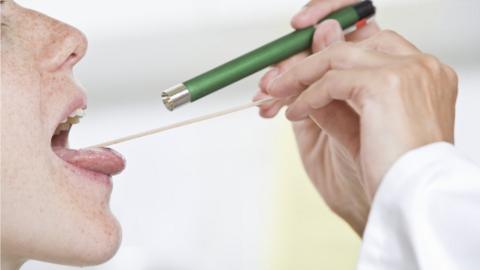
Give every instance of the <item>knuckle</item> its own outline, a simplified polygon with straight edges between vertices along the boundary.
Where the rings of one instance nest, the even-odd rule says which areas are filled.
[[[364,103],[368,101],[381,101],[386,98],[388,99],[393,96],[397,96],[400,91],[402,91],[402,72],[397,69],[393,68],[385,68],[378,71],[378,75],[377,78],[372,80],[372,86],[376,87],[368,87],[365,89],[360,89],[362,90],[360,94],[362,99]]]
[[[400,76],[400,72],[397,71],[392,69],[385,69],[383,72],[382,76],[384,80],[387,89],[395,90],[393,89],[399,89],[401,85],[401,82],[402,80]]]
[[[431,55],[425,54],[418,57],[417,61],[418,60],[421,68],[420,68],[419,72],[424,72],[419,74],[425,74],[421,77],[425,80],[429,80],[431,82],[444,82],[446,87],[441,88],[451,92],[452,96],[457,96],[458,86],[458,76],[456,72],[449,66],[442,63],[439,59]],[[426,81],[425,84],[429,84]],[[418,77],[418,73],[416,74]]]
[[[335,70],[329,70],[323,75],[321,79],[316,82],[315,83],[315,84],[311,86],[316,89],[321,89],[327,91],[331,96],[335,96],[335,93],[332,93],[332,92],[334,88],[333,86],[335,85],[338,78],[339,71]]]
[[[438,73],[441,69],[441,65],[442,65],[438,59],[435,56],[426,54],[422,54],[417,57],[417,59],[418,63],[425,69],[423,70],[432,73]]]
[[[396,32],[391,30],[383,30],[379,32],[374,36],[366,42],[375,50],[383,51],[389,53],[404,55],[408,55],[413,54],[418,52],[417,48],[402,36]]]
[[[338,42],[331,44],[328,48],[329,52],[334,53],[341,52],[339,53],[349,50],[352,46],[353,45],[349,42]]]
[[[291,72],[289,72],[287,73],[289,82],[293,82],[290,84],[295,87],[294,88],[299,90],[302,91],[308,87],[309,87],[311,83],[308,79],[303,76],[304,74],[303,70],[302,70],[298,68],[296,69],[292,69]]]
[[[330,66],[334,68],[338,67],[342,69],[349,68],[351,67],[352,63],[354,63],[356,58],[358,58],[359,54],[359,48],[350,42],[339,42],[331,45],[328,52],[331,56],[331,61]]]
[[[458,75],[455,70],[451,67],[447,65],[444,65],[444,70],[448,79],[454,84],[457,85],[458,83]]]

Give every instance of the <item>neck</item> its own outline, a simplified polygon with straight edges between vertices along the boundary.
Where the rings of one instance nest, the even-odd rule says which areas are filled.
[[[17,258],[12,258],[11,256],[5,255],[2,252],[1,257],[1,266],[0,268],[3,270],[19,270],[22,265],[25,261]]]

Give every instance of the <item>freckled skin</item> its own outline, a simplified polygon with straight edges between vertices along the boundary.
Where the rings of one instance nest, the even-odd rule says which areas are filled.
[[[33,11],[23,8],[11,1],[6,1],[2,6],[2,21],[1,44],[1,239],[1,253],[2,269],[18,269],[28,258],[56,263],[82,266],[102,263],[112,257],[118,248],[121,238],[121,231],[119,225],[109,209],[110,185],[90,180],[74,172],[59,158],[53,153],[50,142],[53,131],[58,123],[60,116],[73,98],[84,95],[80,87],[74,83],[72,68],[83,57],[87,45],[85,37],[77,30],[65,24]]]

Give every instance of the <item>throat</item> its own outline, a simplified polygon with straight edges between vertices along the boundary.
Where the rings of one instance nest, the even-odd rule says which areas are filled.
[[[67,148],[68,146],[68,135],[69,131],[62,131],[58,134],[53,136],[51,140],[51,146],[53,149],[58,148]]]

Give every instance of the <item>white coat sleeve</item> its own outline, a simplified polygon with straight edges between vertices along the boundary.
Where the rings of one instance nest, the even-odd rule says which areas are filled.
[[[377,270],[381,269],[398,270],[420,269],[425,270],[460,269],[465,270],[480,270],[480,168],[460,154],[451,144],[442,142],[432,144],[410,151],[397,160],[384,178],[375,196],[364,234],[357,270]]]

